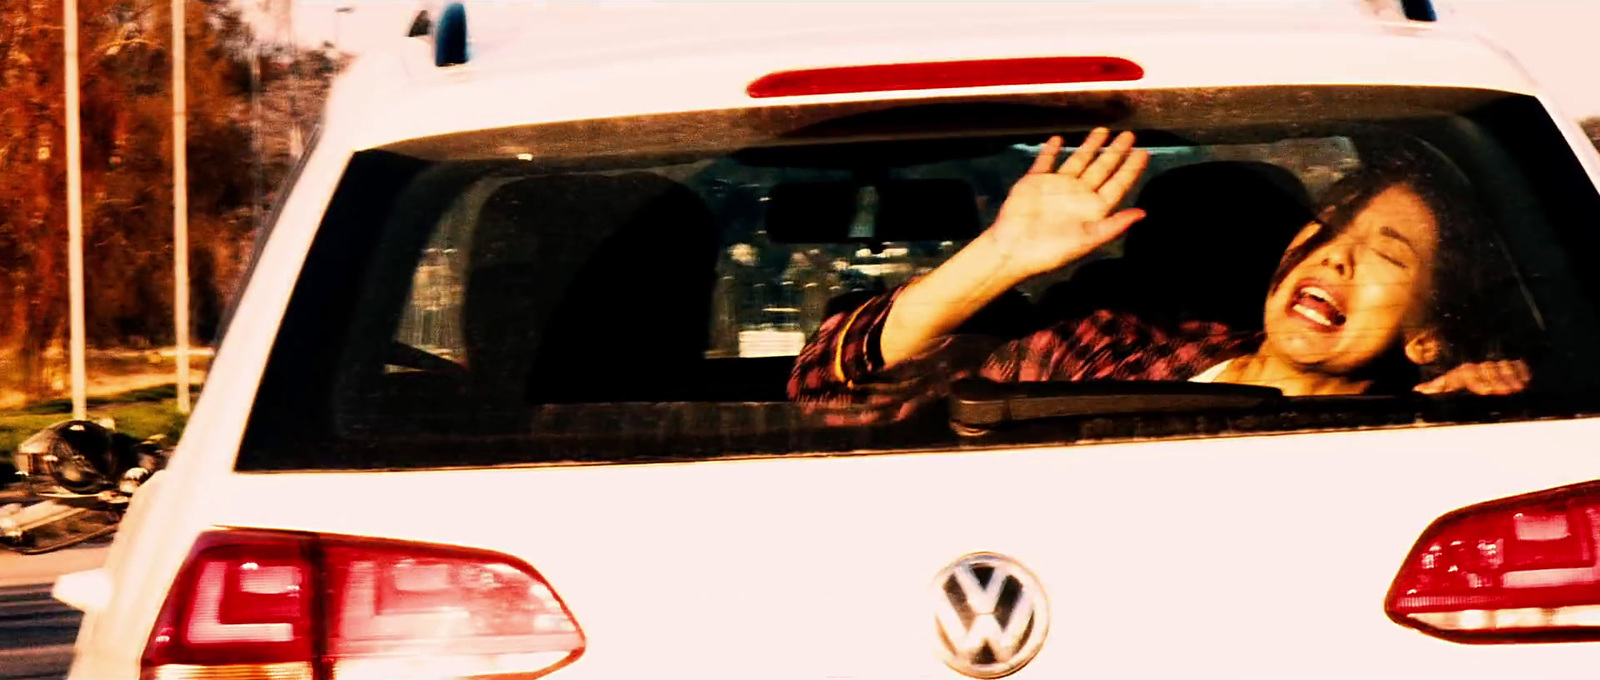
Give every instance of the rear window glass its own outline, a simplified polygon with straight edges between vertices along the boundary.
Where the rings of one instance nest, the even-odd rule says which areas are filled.
[[[1331,417],[1350,427],[1581,413],[1599,368],[1584,350],[1598,338],[1589,280],[1570,255],[1591,237],[1596,194],[1542,109],[1531,99],[1485,92],[1388,88],[1261,88],[778,108],[543,126],[422,140],[356,155],[332,202],[283,322],[242,448],[240,469],[352,468],[629,460],[1040,444],[1139,436],[1189,436],[1324,427]],[[946,354],[873,375],[874,387],[843,394],[857,367],[882,362],[879,330],[857,338],[849,329],[876,304],[946,264],[989,227],[1051,133],[1064,134],[1069,152],[1098,123],[1134,131],[1149,164],[1118,203],[1147,213],[1125,236],[1020,284],[949,334]],[[1300,276],[1291,265],[1348,241],[1346,266],[1396,273],[1437,260],[1459,270],[1428,277],[1433,310],[1394,326],[1438,330],[1328,345],[1328,372],[1367,377],[1359,394],[1272,398],[1230,389],[1229,363],[1275,342],[1274,294],[1308,338],[1357,316],[1367,293]],[[1471,191],[1471,205],[1439,208],[1439,249],[1371,221],[1387,213],[1328,208],[1352,200],[1351,188],[1397,150],[1416,150]],[[1535,377],[1516,395],[1423,397],[1412,389],[1462,363],[1525,365]],[[1054,327],[1055,359],[1028,349]],[[1350,278],[1381,289],[1399,273]],[[1372,240],[1349,240],[1370,222]]]
[[[863,293],[884,293],[930,271],[967,243],[967,234],[935,234],[916,240],[878,241],[874,232],[878,195],[871,183],[853,187],[851,219],[834,221],[835,233],[800,230],[775,236],[765,231],[765,208],[775,187],[812,183],[852,183],[852,171],[750,166],[725,157],[714,161],[638,169],[662,177],[680,177],[711,209],[719,243],[706,358],[794,357],[830,313],[829,303]],[[469,263],[465,251],[482,216],[484,201],[502,190],[505,196],[542,181],[560,182],[571,178],[490,174],[463,191],[462,199],[437,225],[416,266],[404,315],[394,341],[464,363],[467,354],[459,324]],[[1296,183],[1312,196],[1360,165],[1352,140],[1337,136],[1251,144],[1151,147],[1150,177],[1181,166],[1214,164],[1219,168],[1275,166],[1286,187]],[[1017,142],[980,157],[890,168],[886,180],[951,180],[968,186],[982,225],[992,222],[1012,183],[1026,171],[1040,147]],[[1120,257],[1120,242],[1107,247],[1100,257]],[[1071,269],[1050,278],[1067,278]]]

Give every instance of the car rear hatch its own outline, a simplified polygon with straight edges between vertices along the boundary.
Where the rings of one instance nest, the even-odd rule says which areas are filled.
[[[1586,382],[1595,374],[1590,276],[1564,256],[1593,237],[1567,223],[1600,201],[1560,132],[1529,97],[1443,88],[1285,87],[957,98],[726,111],[545,125],[424,139],[357,154],[332,200],[283,315],[232,473],[211,477],[173,500],[163,515],[182,537],[206,532],[155,621],[148,666],[205,666],[211,641],[306,677],[434,677],[554,671],[553,677],[1204,677],[1551,677],[1600,660],[1594,644],[1465,645],[1420,632],[1387,596],[1431,522],[1463,506],[1594,479]],[[985,224],[1048,130],[1068,130],[1070,143],[1098,122],[1128,127],[1173,167],[1237,155],[1270,159],[1314,189],[1334,180],[1384,135],[1423,139],[1462,165],[1502,221],[1515,270],[1502,324],[1537,327],[1536,391],[1516,397],[1237,398],[1226,386],[1196,386],[1153,397],[1149,391],[986,392],[975,411],[946,399],[894,423],[880,403],[822,413],[783,400],[795,348],[823,321],[938,264]],[[921,214],[926,232],[889,238],[893,186],[954,178],[966,184],[978,209]],[[770,230],[781,184],[822,187],[798,234]],[[504,599],[469,597],[464,575],[492,572],[519,588]],[[493,616],[498,606],[547,616],[544,639]],[[1586,546],[1521,570],[1592,567]],[[1560,536],[1585,536],[1583,495]],[[207,592],[206,564],[234,569]],[[354,611],[391,628],[350,628]],[[216,618],[196,618],[196,602],[219,602]],[[1525,609],[1515,597],[1473,610]],[[400,575],[419,566],[436,565],[430,580]],[[389,665],[340,665],[365,653]],[[223,638],[190,635],[198,620]]]

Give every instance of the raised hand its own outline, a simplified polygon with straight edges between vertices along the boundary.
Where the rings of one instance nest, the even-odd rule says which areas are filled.
[[[1032,276],[1051,271],[1082,257],[1115,237],[1144,216],[1138,209],[1108,214],[1129,192],[1147,162],[1147,153],[1133,151],[1133,135],[1125,133],[1107,148],[1108,129],[1093,130],[1084,143],[1058,169],[1054,166],[1063,141],[1057,136],[1048,140],[1028,173],[1014,185],[995,222],[986,232],[931,272],[906,286],[897,296],[883,324],[879,345],[884,367],[892,367],[929,349],[992,301]]]
[[[1059,268],[1084,256],[1117,237],[1145,215],[1140,209],[1126,209],[1110,215],[1110,211],[1123,200],[1146,166],[1149,154],[1133,149],[1134,134],[1123,131],[1108,147],[1104,145],[1111,131],[1097,127],[1057,170],[1055,163],[1063,142],[1059,136],[1049,138],[1029,171],[1013,187],[994,224],[985,233],[1003,256],[1001,265],[1005,278],[1017,282]]]

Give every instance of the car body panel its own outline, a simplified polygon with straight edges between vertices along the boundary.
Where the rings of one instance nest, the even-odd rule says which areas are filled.
[[[545,466],[443,471],[234,475],[187,496],[160,539],[145,538],[140,547],[164,553],[144,558],[163,576],[124,573],[117,590],[144,601],[169,574],[195,532],[214,525],[376,536],[492,549],[525,559],[558,591],[591,641],[586,654],[556,677],[958,677],[939,661],[930,584],[939,569],[969,552],[992,551],[1011,557],[1036,574],[1047,594],[1052,622],[1042,652],[1015,677],[1557,677],[1600,660],[1600,644],[1469,646],[1440,641],[1389,622],[1382,608],[1388,585],[1422,529],[1444,512],[1484,500],[1594,479],[1600,471],[1589,450],[1600,421],[1576,420],[1139,442],[948,453],[879,454],[618,466]],[[142,648],[135,608],[121,612],[108,648]]]
[[[1145,76],[1136,83],[1091,83],[1062,87],[1015,86],[950,90],[950,94],[1104,90],[1177,87],[1219,87],[1282,84],[1390,84],[1481,87],[1521,92],[1532,87],[1523,72],[1470,36],[1422,29],[1386,31],[1309,28],[1297,24],[1231,28],[1209,22],[1186,26],[1173,22],[1133,31],[1138,24],[1087,20],[1084,13],[1052,10],[1066,15],[1055,19],[1047,13],[1028,22],[995,23],[992,31],[975,29],[969,22],[977,10],[929,22],[916,31],[885,26],[875,31],[842,24],[829,30],[706,40],[653,50],[641,47],[625,52],[564,52],[557,47],[587,41],[630,46],[630,31],[662,32],[643,18],[619,16],[607,35],[554,25],[526,39],[537,44],[567,33],[557,45],[533,53],[487,54],[483,60],[445,69],[432,68],[427,44],[419,40],[373,59],[402,63],[385,96],[359,98],[367,112],[338,117],[363,122],[351,131],[353,147],[365,148],[462,129],[482,129],[551,121],[859,99],[860,95],[827,95],[752,101],[743,90],[751,81],[774,71],[837,66],[1055,55],[1114,56],[1132,60],[1145,68]],[[874,93],[874,99],[921,97],[927,93]]]
[[[973,9],[940,8],[906,31],[881,7],[859,25],[843,26],[844,6],[805,12],[777,6],[714,25],[705,39],[580,51],[598,30],[542,26],[545,53],[503,55],[486,46],[467,66],[433,70],[423,40],[365,57],[335,87],[320,140],[281,209],[173,462],[136,495],[105,568],[113,588],[107,607],[84,618],[72,680],[132,679],[167,587],[200,531],[229,526],[344,533],[482,547],[522,557],[548,578],[590,638],[585,656],[553,677],[959,677],[939,661],[929,585],[937,571],[970,551],[1008,554],[1040,577],[1053,619],[1042,653],[1015,677],[1556,677],[1600,663],[1600,646],[1589,644],[1470,646],[1444,642],[1393,624],[1382,612],[1389,581],[1421,531],[1437,516],[1464,505],[1600,477],[1592,449],[1600,422],[1581,420],[1223,437],[964,452],[874,454],[608,466],[543,466],[447,471],[237,474],[233,462],[279,322],[334,187],[353,152],[405,139],[467,129],[576,119],[753,106],[743,85],[773,70],[844,64],[1056,54],[1110,54],[1138,61],[1149,75],[1137,83],[962,90],[977,93],[1280,84],[1400,84],[1477,87],[1539,94],[1517,65],[1474,37],[1440,28],[1358,21],[1238,24],[1170,18],[1161,31],[1074,25],[1072,15],[1030,22],[1015,7],[972,24]],[[1600,185],[1600,159],[1574,123],[1554,116],[1592,181]],[[650,23],[634,19],[609,38],[621,46]],[[870,94],[794,99],[827,102],[880,97]],[[771,34],[748,32],[740,23],[787,27]]]

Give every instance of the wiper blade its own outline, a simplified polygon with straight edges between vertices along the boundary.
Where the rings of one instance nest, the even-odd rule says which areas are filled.
[[[1277,404],[1285,397],[1277,388],[1230,384],[1149,381],[1028,382],[1000,383],[984,380],[964,380],[953,385],[949,401],[952,421],[964,427],[986,428],[1010,422],[1052,418],[1117,415],[1186,413],[1221,410],[1228,411],[1254,410]]]

